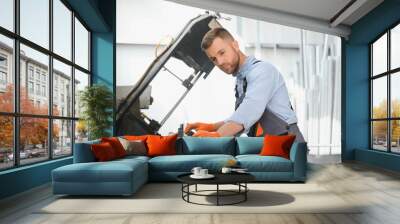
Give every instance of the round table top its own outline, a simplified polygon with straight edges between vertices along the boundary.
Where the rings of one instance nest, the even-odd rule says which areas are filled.
[[[214,178],[206,179],[194,179],[189,176],[193,173],[188,173],[177,176],[177,180],[183,183],[190,184],[227,184],[246,183],[251,182],[255,180],[254,176],[248,173],[236,173],[232,172],[230,173],[211,173],[215,176]]]

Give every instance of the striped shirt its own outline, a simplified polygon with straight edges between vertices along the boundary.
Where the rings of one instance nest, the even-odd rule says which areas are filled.
[[[252,126],[254,124],[260,120],[266,108],[268,108],[271,112],[284,121],[289,124],[297,123],[297,118],[295,113],[291,108],[291,106],[288,91],[283,78],[279,71],[270,63],[265,61],[261,61],[258,63],[254,63],[258,60],[252,56],[248,56],[243,64],[238,71],[232,76],[236,77],[236,84],[239,98],[244,94],[245,94],[242,102],[232,115],[227,119],[224,122],[232,121],[244,125],[244,132],[247,133]],[[243,84],[246,78],[247,84],[246,92],[244,93]]]

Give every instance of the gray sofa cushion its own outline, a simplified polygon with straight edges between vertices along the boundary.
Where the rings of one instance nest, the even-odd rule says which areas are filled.
[[[271,156],[249,155],[239,155],[235,157],[238,160],[240,167],[249,169],[248,170],[248,171],[253,172],[293,172],[293,164],[291,160],[286,159],[282,157],[275,156]]]
[[[182,137],[182,152],[178,152],[178,154],[192,155],[211,154],[216,154],[235,155],[235,142],[233,137],[222,137],[218,138],[208,137]]]
[[[237,137],[236,140],[237,141],[236,148],[236,155],[253,154],[258,154],[260,153],[263,146],[264,141],[264,137]]]

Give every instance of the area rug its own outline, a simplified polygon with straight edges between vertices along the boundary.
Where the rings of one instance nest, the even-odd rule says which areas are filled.
[[[360,213],[360,206],[347,202],[335,194],[316,184],[308,184],[256,183],[248,185],[249,189],[247,201],[236,205],[216,206],[198,205],[188,203],[182,200],[181,193],[181,185],[176,183],[149,183],[142,187],[135,195],[128,197],[98,197],[94,196],[90,197],[65,196],[57,197],[54,200],[39,208],[35,213],[76,214],[98,214],[153,213]],[[213,196],[191,196],[191,200],[198,203],[212,204],[216,202],[214,193],[210,192]],[[241,199],[234,196],[229,197],[223,197],[222,203],[227,203]],[[214,185],[201,185],[197,190],[209,190],[216,189]],[[235,186],[223,188],[227,191]]]

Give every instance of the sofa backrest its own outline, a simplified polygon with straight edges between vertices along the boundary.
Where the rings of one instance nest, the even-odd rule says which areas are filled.
[[[188,137],[190,136],[177,140],[177,154],[186,154],[190,155],[201,154],[220,154],[235,155],[235,137],[208,138]],[[92,151],[91,150],[91,145],[100,143],[100,140],[93,140],[79,143],[75,143],[74,153],[73,158],[73,163],[95,162],[96,160]]]
[[[263,146],[264,137],[222,137],[218,138],[206,137],[194,137],[186,136],[177,141],[177,154],[186,154],[190,155],[203,154],[223,154],[230,155],[259,154]],[[91,150],[91,144],[96,144],[100,143],[100,140],[95,140],[79,143],[75,143],[74,153],[73,158],[74,163],[95,162],[96,160]],[[292,146],[292,149],[298,147],[298,143],[295,142]]]
[[[235,137],[222,137],[218,138],[208,137],[190,137],[186,136],[188,137],[183,137],[181,142],[182,146],[178,148],[177,154],[187,154],[191,155],[200,154],[220,154],[235,155]]]
[[[251,154],[259,154],[263,146],[264,137],[236,137],[236,155]]]

